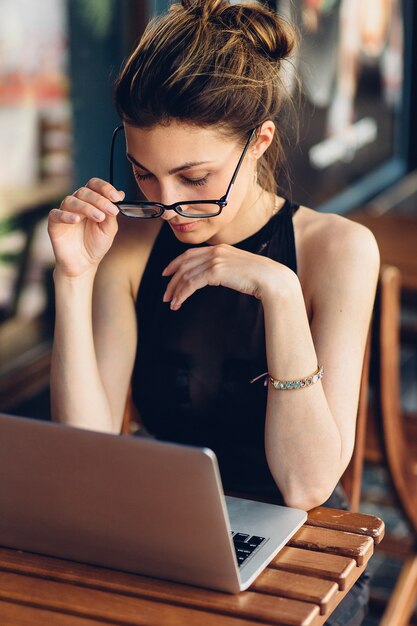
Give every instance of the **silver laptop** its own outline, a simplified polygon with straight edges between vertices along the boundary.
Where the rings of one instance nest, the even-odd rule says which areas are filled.
[[[301,510],[224,496],[215,453],[210,450],[127,436],[118,436],[94,432],[58,424],[0,414],[0,545],[235,593],[248,587],[306,519],[306,513]]]

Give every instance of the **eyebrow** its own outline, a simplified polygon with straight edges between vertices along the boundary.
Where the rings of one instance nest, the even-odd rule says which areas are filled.
[[[214,161],[201,161],[199,162],[188,162],[180,166],[174,168],[168,171],[168,174],[172,175],[181,171],[187,170],[192,168],[204,164],[211,163]],[[133,156],[128,153],[126,153],[128,160],[135,165],[148,172],[150,171],[146,167],[136,160]]]

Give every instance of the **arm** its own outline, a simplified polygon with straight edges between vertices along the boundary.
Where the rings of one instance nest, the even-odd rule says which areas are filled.
[[[93,329],[95,349],[100,377],[104,384],[115,426],[115,433],[120,431],[137,348],[138,330],[136,310],[135,304],[140,283],[153,243],[161,225],[160,220],[134,220],[121,217],[118,234],[113,247],[101,263],[95,282],[93,296]]]
[[[164,296],[173,310],[178,310],[184,301],[197,290],[207,285],[227,287],[261,299],[264,309],[267,359],[269,372],[275,377],[287,380],[302,378],[314,372],[318,364],[325,366],[325,375],[322,381],[310,387],[294,391],[278,391],[269,386],[265,430],[265,450],[270,470],[287,504],[305,509],[321,504],[328,498],[348,463],[353,449],[357,406],[364,348],[375,294],[379,265],[379,256],[375,240],[368,230],[343,218],[309,213],[315,217],[308,219],[305,208],[304,233],[299,235],[302,242],[299,248],[299,277],[287,267],[268,258],[246,252],[225,244],[187,251],[172,261],[164,271],[164,276],[172,276]]]
[[[136,337],[135,297],[146,255],[145,250],[151,228],[120,228],[113,246],[113,242],[118,228],[116,219],[117,207],[109,203],[116,190],[104,181],[93,179],[86,186],[64,200],[60,208],[50,212],[48,228],[54,249],[56,264],[54,275],[56,298],[56,320],[51,373],[51,394],[53,419],[70,425],[112,432],[119,432],[135,353]]]
[[[56,318],[51,375],[52,409],[54,419],[74,426],[119,433],[135,354],[136,338],[136,321],[134,305],[126,265],[123,268],[123,236],[121,236],[101,263],[97,271],[75,278],[63,277],[59,270],[55,270]]]
[[[379,256],[375,241],[370,232],[336,217],[321,246],[313,237],[314,245],[309,245],[311,252],[306,252],[304,278],[311,304],[311,325],[308,319],[300,282],[294,274],[285,268],[274,285],[270,284],[263,297],[265,316],[268,369],[275,378],[289,379],[307,376],[316,369],[317,364],[324,365],[325,373],[322,381],[310,387],[295,391],[276,391],[269,385],[266,420],[265,441],[267,458],[271,471],[288,505],[309,509],[320,504],[328,498],[350,460],[354,444],[356,415],[364,349],[374,298],[379,266]]]

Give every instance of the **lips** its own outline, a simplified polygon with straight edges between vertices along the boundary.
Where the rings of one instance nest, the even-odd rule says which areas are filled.
[[[170,225],[175,231],[180,232],[187,232],[193,230],[198,226],[199,220],[194,220],[196,221],[192,221],[185,223],[178,223],[176,224],[172,222],[169,222]]]

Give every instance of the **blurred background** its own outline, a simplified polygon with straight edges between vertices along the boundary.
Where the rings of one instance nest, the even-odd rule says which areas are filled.
[[[417,623],[417,612],[412,613],[417,594],[416,520],[410,511],[414,505],[417,517],[417,348],[417,114],[417,7],[412,0],[272,0],[267,3],[297,25],[302,42],[284,77],[289,93],[295,93],[297,76],[301,79],[300,128],[290,123],[279,129],[285,135],[288,177],[277,174],[283,192],[300,202],[324,211],[340,213],[369,226],[377,237],[384,265],[396,267],[401,283],[397,290],[398,315],[393,324],[398,359],[391,350],[387,358],[395,366],[392,393],[399,395],[395,417],[384,417],[380,375],[383,358],[381,333],[372,341],[370,398],[377,401],[378,409],[367,423],[361,459],[365,472],[360,479],[360,509],[382,516],[398,544],[373,559],[372,608],[367,624],[377,623],[407,562],[414,573],[405,582],[412,591],[399,602],[411,607],[404,622]],[[0,411],[49,420],[49,368],[54,315],[52,281],[53,257],[46,231],[46,217],[50,209],[93,176],[107,178],[110,137],[118,121],[112,105],[112,85],[122,63],[150,18],[168,7],[169,0],[0,0]],[[398,420],[397,432],[403,433],[400,454],[408,461],[407,489],[402,487],[391,462],[396,452],[387,447],[387,427],[384,420]]]

